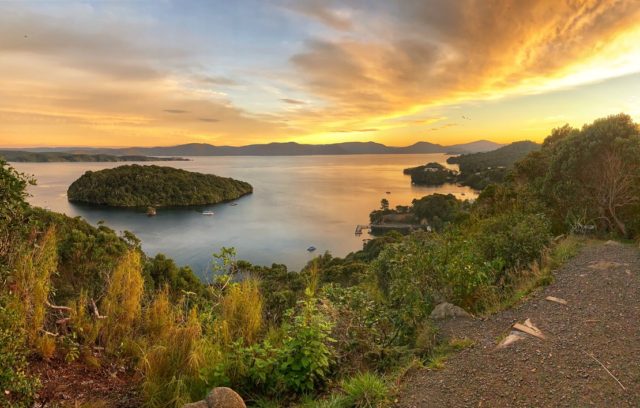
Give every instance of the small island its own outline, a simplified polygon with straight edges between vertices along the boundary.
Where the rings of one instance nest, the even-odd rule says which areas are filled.
[[[417,184],[435,186],[455,182],[457,173],[455,171],[451,170],[436,162],[431,162],[427,164],[411,168],[404,169],[404,174],[411,176],[412,183]]]
[[[253,187],[248,183],[230,178],[220,177],[215,175],[198,173],[175,168],[152,165],[125,165],[114,168],[97,171],[88,171],[69,186],[67,193],[69,202],[120,207],[168,207],[206,205],[233,200],[253,192]]]

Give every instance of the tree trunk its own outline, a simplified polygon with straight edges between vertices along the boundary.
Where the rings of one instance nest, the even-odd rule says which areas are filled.
[[[624,238],[627,238],[626,226],[625,225],[617,216],[615,211],[615,207],[609,206],[609,212],[617,229]]]

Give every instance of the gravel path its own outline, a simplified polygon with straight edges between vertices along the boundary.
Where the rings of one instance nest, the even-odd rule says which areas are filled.
[[[585,247],[576,257],[555,273],[557,279],[553,284],[534,294],[524,303],[483,320],[458,319],[444,323],[441,330],[448,336],[467,337],[475,340],[475,345],[450,357],[441,371],[421,370],[406,379],[400,392],[397,406],[406,407],[640,407],[640,251],[634,246],[608,243]],[[496,349],[497,342],[508,334],[513,323],[522,322],[528,318],[546,335],[547,340],[528,337],[503,349]],[[563,305],[545,300],[548,295],[567,300],[568,304]],[[590,354],[599,361],[625,386],[624,390]]]

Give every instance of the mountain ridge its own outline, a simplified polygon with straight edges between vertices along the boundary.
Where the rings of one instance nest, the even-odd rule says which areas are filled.
[[[485,152],[497,149],[505,145],[485,140],[479,140],[472,142],[445,146],[424,141],[417,142],[411,145],[398,147],[390,146],[375,142],[350,142],[316,145],[293,142],[273,142],[265,144],[253,144],[242,146],[217,146],[205,143],[190,143],[171,146],[108,148],[90,147],[43,147],[14,149],[31,152],[61,152],[77,154],[107,154],[119,156],[126,155],[167,156],[290,156],[313,155],[346,155],[369,154],[414,154],[437,153],[459,154]]]

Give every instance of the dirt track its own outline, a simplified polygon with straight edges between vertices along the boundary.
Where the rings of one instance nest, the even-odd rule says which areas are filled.
[[[511,309],[492,316],[485,321],[458,319],[442,324],[442,332],[448,336],[467,337],[476,341],[474,346],[450,357],[443,370],[419,370],[404,381],[397,406],[412,407],[640,407],[640,252],[635,246],[615,244],[600,244],[584,248],[581,253],[555,273],[556,279],[553,284],[534,294],[525,302]],[[504,349],[495,350],[497,343],[509,333],[512,323],[523,322],[528,318],[547,336],[547,340],[528,337]],[[564,299],[568,302],[567,306],[545,300],[548,295]],[[589,354],[601,362],[625,386],[625,390]]]

